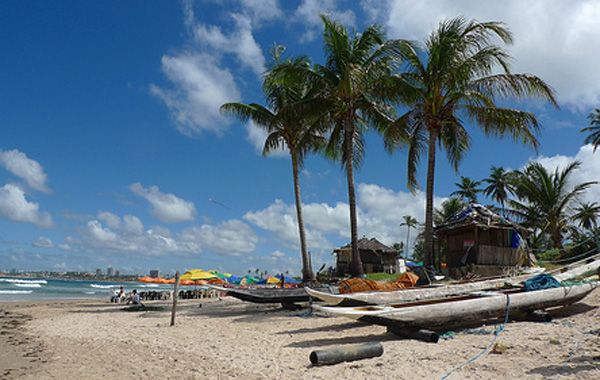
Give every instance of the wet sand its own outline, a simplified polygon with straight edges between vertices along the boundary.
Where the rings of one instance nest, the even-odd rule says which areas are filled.
[[[401,339],[387,333],[385,327],[365,325],[346,319],[311,315],[307,310],[293,311],[282,310],[278,305],[253,305],[229,298],[208,301],[181,300],[175,327],[170,327],[169,304],[148,303],[153,306],[165,306],[163,311],[127,312],[121,309],[125,306],[95,301],[61,301],[0,304],[0,378],[51,379],[122,379],[129,378],[202,379],[352,379],[374,378],[387,379],[438,378],[482,351],[492,339],[493,326],[460,331],[436,344]],[[555,319],[549,323],[515,322],[509,324],[498,338],[495,351],[454,373],[450,379],[489,379],[540,378],[600,379],[600,290],[596,290],[582,302],[554,312]],[[382,357],[323,367],[311,367],[308,357],[312,350],[362,342],[382,342],[385,351]]]

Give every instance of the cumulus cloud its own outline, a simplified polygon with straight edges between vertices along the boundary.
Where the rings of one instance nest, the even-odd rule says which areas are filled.
[[[515,42],[510,51],[514,57],[513,71],[532,73],[541,77],[556,89],[561,103],[577,107],[586,107],[600,103],[600,72],[597,68],[597,63],[600,59],[600,49],[593,48],[600,39],[600,2],[592,1],[569,2],[536,0],[525,1],[513,0],[492,3],[466,0],[412,1],[406,0],[388,0],[379,6],[386,12],[368,13],[387,26],[390,37],[415,39],[422,41],[442,19],[463,16],[484,21],[494,20],[506,22],[514,34]],[[372,1],[363,1],[363,9],[368,8]]]
[[[376,238],[387,244],[391,244],[405,240],[406,229],[400,227],[403,215],[410,215],[414,217],[420,222],[424,222],[425,194],[421,192],[414,194],[401,191],[395,191],[377,185],[360,183],[357,189],[358,199],[357,215],[358,219],[359,235]],[[348,204],[339,202],[334,205],[330,205],[326,203],[310,203],[302,205],[304,214],[309,248],[326,250],[334,247],[333,241],[344,244],[350,240],[349,213]],[[280,200],[276,200],[265,209],[247,213],[244,219],[269,232],[290,247],[297,248],[298,244],[298,231],[294,205],[289,205]],[[445,198],[434,197],[434,205],[438,206]],[[412,242],[417,234],[412,234]]]
[[[196,214],[196,210],[193,203],[180,198],[170,193],[162,193],[157,186],[152,186],[145,188],[139,183],[135,183],[130,186],[130,190],[137,195],[147,200],[152,205],[152,213],[155,217],[164,222],[171,223],[187,221],[193,220]]]
[[[338,8],[335,0],[303,0],[302,2],[295,11],[294,15],[297,21],[306,27],[306,31],[301,37],[301,41],[310,41],[314,39],[322,28],[322,22],[320,18],[321,13],[327,15],[333,19],[347,26],[354,26],[356,22],[356,17],[353,11],[349,10],[342,10]]]
[[[591,181],[600,181],[600,151],[593,152],[593,146],[588,144],[581,147],[577,153],[573,156],[557,155],[548,157],[546,156],[541,156],[532,160],[538,162],[549,170],[554,170],[557,168],[563,168],[567,165],[576,160],[581,162],[581,167],[573,172],[571,179],[571,184],[574,184]],[[591,202],[598,202],[600,199],[600,185],[593,185],[587,192],[582,195],[581,200]]]
[[[27,200],[24,191],[19,187],[12,184],[7,184],[0,188],[0,215],[17,222],[32,223],[40,227],[47,228],[52,226],[52,220],[50,214],[39,210],[39,204]]]
[[[252,70],[260,78],[266,69],[264,56],[261,48],[253,36],[252,26],[249,18],[239,14],[233,14],[230,16],[234,19],[235,27],[229,35],[225,34],[219,26],[199,24],[196,25],[194,31],[194,37],[200,44],[210,48],[214,52],[219,54],[224,53],[233,54],[245,66]]]
[[[33,189],[44,192],[49,192],[50,190],[47,185],[48,178],[41,165],[36,161],[31,159],[24,153],[16,149],[5,151],[0,150],[0,164],[6,168],[11,173],[25,181],[26,184]]]
[[[197,136],[205,132],[222,133],[230,123],[230,120],[221,115],[219,109],[221,105],[227,102],[236,102],[240,100],[240,93],[233,77],[229,70],[222,68],[219,62],[213,57],[207,54],[194,52],[185,52],[171,56],[167,55],[162,57],[162,71],[173,85],[171,90],[154,85],[150,87],[151,93],[162,99],[169,109],[179,131],[183,134],[189,136]]]
[[[254,147],[257,154],[262,155],[263,148],[268,134],[264,129],[257,126],[251,121],[248,121],[244,126],[246,130],[246,137],[247,141],[251,143]],[[289,157],[289,152],[286,148],[270,152],[269,157]]]
[[[45,238],[47,237],[41,237],[41,236],[36,239],[36,240],[32,242],[32,246],[40,248],[53,248],[54,246],[54,244],[51,239]]]
[[[70,238],[66,245],[70,251],[73,245],[81,249],[104,250],[153,256],[158,256],[171,253],[176,254],[197,254],[207,251],[225,255],[236,256],[254,251],[259,240],[250,226],[239,220],[231,220],[216,224],[205,224],[188,228],[178,233],[173,233],[169,229],[159,226],[146,229],[140,219],[132,215],[126,215],[122,217],[105,211],[98,214],[97,218],[88,221],[83,228],[80,240]]]
[[[278,0],[240,0],[244,13],[251,17],[253,21],[257,22],[265,20],[273,20],[282,17],[283,13],[279,5]]]

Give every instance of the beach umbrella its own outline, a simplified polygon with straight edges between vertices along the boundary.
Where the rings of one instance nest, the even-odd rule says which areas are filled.
[[[233,275],[225,279],[230,283],[241,283],[239,282],[243,279]]]
[[[286,276],[284,276],[285,283],[292,284],[297,284],[301,282],[297,279],[292,277]]]
[[[201,269],[191,269],[184,273],[180,278],[182,280],[208,280],[213,279],[218,277],[207,271],[205,271]]]
[[[279,284],[281,283],[281,279],[273,276],[269,276],[266,280],[266,283],[269,284]]]
[[[232,276],[232,274],[228,273],[223,273],[216,270],[210,270],[209,272],[215,276],[221,279],[226,279]]]

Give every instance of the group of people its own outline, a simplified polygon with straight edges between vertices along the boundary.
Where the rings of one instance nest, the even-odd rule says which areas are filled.
[[[113,295],[111,298],[111,302],[118,303],[125,302],[128,304],[140,305],[141,303],[139,294],[136,289],[133,290],[129,297],[126,294],[124,287],[120,286],[119,290],[115,290]]]

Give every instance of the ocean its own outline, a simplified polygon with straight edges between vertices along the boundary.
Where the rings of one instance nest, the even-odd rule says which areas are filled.
[[[128,293],[134,289],[139,291],[148,290],[168,290],[172,289],[172,285],[153,284],[144,284],[136,282],[92,281],[31,278],[0,277],[0,302],[5,301],[16,301],[66,299],[109,299],[115,289],[116,290],[122,285]]]

